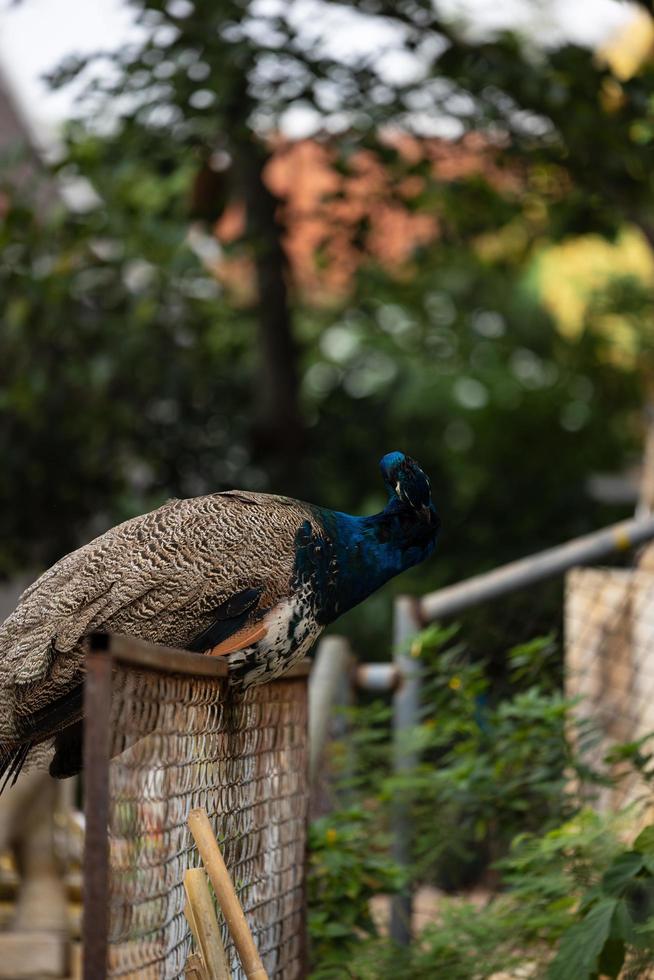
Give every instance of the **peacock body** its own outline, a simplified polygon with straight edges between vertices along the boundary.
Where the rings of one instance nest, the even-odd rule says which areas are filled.
[[[17,607],[0,628],[0,768],[15,777],[37,745],[53,741],[55,752],[49,770],[56,776],[70,775],[81,768],[82,700],[84,637],[94,631],[125,633],[153,642],[228,658],[231,684],[242,687],[276,678],[306,654],[324,627],[370,595],[393,576],[425,559],[434,550],[439,526],[427,477],[413,460],[401,453],[390,453],[380,461],[389,501],[383,511],[370,517],[356,517],[280,496],[234,491],[169,502],[154,511],[118,525],[62,559],[44,573],[21,595]]]

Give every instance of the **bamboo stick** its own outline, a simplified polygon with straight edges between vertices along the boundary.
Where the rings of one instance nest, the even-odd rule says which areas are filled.
[[[255,945],[253,938],[209,821],[206,811],[201,808],[191,810],[188,819],[188,824],[205,867],[208,874],[240,958],[247,980],[269,980]]]
[[[199,938],[195,919],[191,905],[189,903],[187,894],[187,900],[184,907],[184,914],[191,931],[196,944],[199,949]]]
[[[185,980],[211,980],[206,972],[204,968],[204,964],[199,954],[195,953],[191,953],[188,957],[186,961],[184,974]]]
[[[200,952],[189,954],[185,967],[185,980],[211,980],[205,968],[204,961]],[[184,909],[184,914],[193,936],[197,949],[200,950],[200,942],[194,915],[192,908],[187,899]]]
[[[188,869],[184,876],[184,886],[187,898],[187,905],[185,912],[203,959],[208,980],[230,980],[230,971],[206,878],[205,871],[201,868]]]

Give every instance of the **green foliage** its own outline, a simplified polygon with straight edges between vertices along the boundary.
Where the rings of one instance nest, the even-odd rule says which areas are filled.
[[[615,978],[621,975],[627,959],[626,975],[636,977],[641,967],[654,962],[654,825],[649,825],[638,836],[631,849],[618,852],[606,870],[599,884],[585,893],[580,902],[578,920],[564,934],[557,954],[548,971],[548,980],[594,980],[599,975]]]
[[[500,973],[520,976],[522,971],[536,980],[545,980],[554,964],[553,956],[558,947],[566,944],[573,949],[580,972],[566,975],[577,980],[585,980],[593,975],[583,972],[585,963],[591,963],[602,947],[607,913],[603,905],[593,916],[588,930],[573,945],[566,937],[579,926],[584,895],[590,884],[599,882],[606,870],[623,850],[618,837],[619,821],[599,817],[590,810],[582,810],[571,820],[543,835],[524,836],[516,840],[510,854],[501,862],[504,890],[493,894],[483,903],[443,896],[439,900],[437,921],[425,928],[411,948],[403,954],[388,944],[375,943],[361,949],[350,966],[349,977],[387,979],[399,975],[414,980],[486,980]],[[376,962],[377,972],[370,968]]]
[[[425,632],[413,652],[422,656],[426,677],[424,689],[424,716],[420,727],[408,737],[421,753],[420,765],[406,777],[385,779],[384,792],[389,798],[398,792],[412,800],[416,829],[415,859],[422,875],[436,875],[445,886],[458,884],[456,875],[470,864],[472,873],[482,854],[490,861],[504,854],[517,833],[549,827],[569,814],[571,805],[567,789],[570,773],[583,769],[566,736],[566,726],[572,726],[571,702],[560,694],[552,666],[556,659],[556,647],[548,636],[508,651],[508,686],[503,698],[495,695],[486,660],[472,662],[453,632],[432,628]]]
[[[218,487],[247,466],[247,453],[242,447],[247,421],[233,406],[246,400],[247,377],[243,363],[248,347],[248,322],[240,315],[238,331],[231,328],[235,315],[224,303],[214,279],[185,242],[186,227],[171,216],[165,220],[144,192],[139,200],[139,221],[129,222],[127,199],[136,191],[137,173],[113,192],[112,206],[98,205],[85,212],[68,214],[60,206],[38,215],[28,197],[11,190],[11,204],[0,226],[0,294],[5,315],[0,340],[0,455],[0,575],[52,561],[103,526],[142,511],[173,495],[186,496]],[[216,320],[225,328],[216,332]]]
[[[310,853],[308,898],[310,903],[309,928],[312,944],[312,956],[317,966],[313,976],[325,980],[345,969],[363,936],[374,937],[377,933],[370,909],[370,900],[375,895],[396,891],[401,883],[401,873],[389,858],[387,842],[380,834],[372,814],[361,806],[338,811],[314,822],[310,827],[309,847]]]
[[[594,784],[610,782],[605,775],[588,770],[577,752],[595,733],[574,720],[571,703],[560,696],[551,637],[541,638],[510,650],[504,695],[493,694],[484,665],[470,660],[454,629],[432,627],[413,644],[411,653],[422,658],[425,671],[425,712],[421,724],[408,735],[408,745],[420,751],[421,762],[403,778],[390,777],[388,706],[374,703],[348,711],[353,737],[346,750],[337,751],[337,768],[344,770],[339,783],[347,805],[314,826],[310,926],[316,977],[386,980],[400,975],[408,980],[486,980],[501,972],[531,970],[528,976],[550,980],[597,980],[598,976],[636,978],[654,959],[654,826],[648,826],[631,845],[625,844],[638,812],[633,806],[620,813],[601,816],[585,805]],[[482,903],[440,894],[436,920],[424,929],[409,950],[400,950],[372,931],[366,905],[376,889],[366,862],[367,846],[374,865],[390,872],[376,894],[403,885],[384,852],[390,809],[398,794],[413,804],[414,863],[408,875],[413,886],[434,880],[451,887],[480,874],[489,860],[495,862],[484,878],[488,899]],[[612,747],[605,762],[637,771],[649,786],[653,772],[649,739]]]

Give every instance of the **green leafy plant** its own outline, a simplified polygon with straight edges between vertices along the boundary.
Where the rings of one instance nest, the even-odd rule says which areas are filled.
[[[551,662],[557,652],[550,636],[509,650],[503,698],[492,693],[484,662],[472,662],[454,630],[433,628],[422,635],[412,649],[425,666],[425,706],[422,722],[406,736],[421,755],[421,762],[401,779],[389,776],[389,715],[387,706],[375,703],[350,710],[353,742],[339,748],[340,784],[349,806],[319,821],[312,830],[311,905],[310,927],[316,977],[386,980],[400,975],[411,980],[486,980],[499,974],[556,980],[596,980],[599,976],[637,978],[654,959],[654,826],[648,827],[630,844],[639,808],[634,804],[619,813],[599,814],[580,802],[579,787],[587,801],[594,784],[611,782],[608,776],[588,769],[577,752],[593,737],[593,729],[575,722],[572,703],[561,696]],[[403,880],[385,852],[390,805],[396,792],[413,801],[415,860],[409,876],[413,885],[436,880],[452,888],[462,864],[476,877],[485,865],[486,900],[480,904],[456,895],[440,894],[435,919],[407,950],[398,950],[374,929],[368,904],[373,895],[399,888]],[[607,767],[621,761],[622,776],[636,770],[648,786],[654,773],[648,739],[612,747],[606,758]]]
[[[309,925],[313,960],[317,967],[313,977],[320,978],[335,976],[347,965],[363,936],[375,937],[377,932],[370,908],[370,899],[377,894],[397,891],[402,881],[401,872],[388,856],[388,843],[376,827],[373,814],[362,807],[354,807],[335,812],[314,822],[310,828]]]
[[[575,803],[570,797],[570,774],[574,772],[586,782],[600,778],[586,768],[565,732],[579,727],[572,715],[573,703],[560,693],[554,668],[559,654],[551,636],[512,648],[506,655],[505,696],[496,695],[487,660],[472,660],[453,629],[443,630],[435,627],[422,634],[413,651],[423,660],[425,675],[423,721],[407,738],[420,750],[421,762],[410,774],[385,779],[383,791],[388,798],[399,792],[413,800],[416,872],[419,876],[434,877],[447,888],[461,883],[460,872],[478,873],[480,862],[493,862],[506,853],[512,839],[519,833],[547,829],[571,814]],[[577,733],[585,743],[589,733],[585,730]]]
[[[654,963],[654,824],[649,824],[637,837],[632,848],[618,851],[598,884],[584,893],[579,906],[579,919],[563,935],[558,952],[548,971],[548,980],[593,980],[600,976],[615,978],[619,976],[638,977],[643,966]]]

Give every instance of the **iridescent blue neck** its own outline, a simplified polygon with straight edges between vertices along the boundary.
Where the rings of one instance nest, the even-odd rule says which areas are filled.
[[[325,572],[329,587],[324,589],[322,616],[325,622],[330,622],[360,602],[394,576],[424,560],[434,551],[439,523],[434,507],[430,505],[430,521],[394,498],[381,513],[367,517],[357,517],[316,507],[315,516],[324,528],[325,538],[331,544],[330,553],[336,577],[332,580],[326,567]]]

